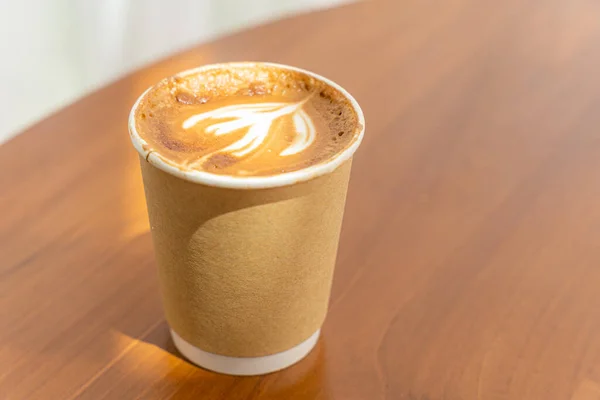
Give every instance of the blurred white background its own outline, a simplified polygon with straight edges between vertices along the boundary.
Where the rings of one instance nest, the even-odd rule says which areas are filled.
[[[223,34],[295,13],[338,5],[349,0],[101,0],[0,0],[0,75],[2,82],[0,89],[0,144],[38,120],[72,102],[83,95],[135,69],[183,49]]]

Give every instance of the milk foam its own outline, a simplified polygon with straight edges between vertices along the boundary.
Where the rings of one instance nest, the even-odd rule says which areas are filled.
[[[155,160],[187,175],[206,174],[245,178],[285,175],[320,165],[324,168],[357,144],[361,137],[363,124],[358,118],[357,107],[349,95],[336,84],[309,72],[289,67],[266,63],[229,63],[202,67],[162,80],[140,97],[131,115],[132,137],[139,141],[140,153],[149,163]]]
[[[182,124],[182,128],[188,131],[192,131],[193,127],[202,121],[210,120],[203,132],[198,133],[218,136],[229,135],[245,129],[245,134],[238,140],[221,149],[217,149],[205,155],[190,166],[200,165],[211,156],[218,153],[226,153],[238,157],[243,157],[262,149],[269,136],[276,134],[273,128],[274,122],[282,118],[291,118],[295,130],[293,139],[290,144],[279,153],[279,157],[284,157],[299,154],[304,151],[315,141],[316,129],[312,120],[303,107],[309,97],[300,101],[291,103],[281,102],[269,102],[233,105],[222,107],[202,113],[196,114],[186,119]]]

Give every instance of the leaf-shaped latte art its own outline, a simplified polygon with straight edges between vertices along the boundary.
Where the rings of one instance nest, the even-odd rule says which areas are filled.
[[[186,119],[181,126],[185,129],[190,129],[202,121],[211,120],[215,121],[205,128],[206,133],[220,136],[234,133],[244,129],[247,131],[242,138],[222,149],[217,150],[203,157],[201,162],[212,154],[224,152],[239,157],[245,156],[257,150],[265,141],[271,132],[273,123],[280,118],[291,118],[295,129],[293,141],[278,155],[287,156],[300,153],[310,146],[315,139],[316,129],[309,115],[302,108],[307,99],[295,103],[273,102],[234,105],[218,108],[204,113],[200,113]]]

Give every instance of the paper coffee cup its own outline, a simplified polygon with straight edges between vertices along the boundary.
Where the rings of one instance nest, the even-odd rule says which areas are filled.
[[[364,131],[364,117],[356,101],[340,86],[316,74],[293,67],[269,64],[279,68],[297,71],[311,76],[333,87],[345,96],[356,112],[361,129],[352,144],[330,161],[299,170],[272,176],[246,177],[220,175],[199,171],[185,171],[165,162],[151,151],[136,131],[135,112],[140,100],[134,105],[129,122],[130,136],[139,154],[156,257],[159,281],[166,317],[171,329],[175,345],[186,358],[207,369],[235,375],[258,375],[288,367],[304,357],[316,344],[327,310],[353,154],[360,144]],[[218,64],[184,72],[180,75],[197,73],[206,68],[219,68]]]

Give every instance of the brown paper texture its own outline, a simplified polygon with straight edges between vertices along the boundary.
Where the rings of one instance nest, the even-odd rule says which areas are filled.
[[[253,357],[273,354],[289,349],[305,340],[321,327],[326,315],[351,165],[351,159],[330,174],[305,182],[278,188],[250,190],[215,188],[182,180],[157,169],[141,158],[141,164],[162,295],[167,319],[172,328],[186,341],[205,351],[235,357]]]

